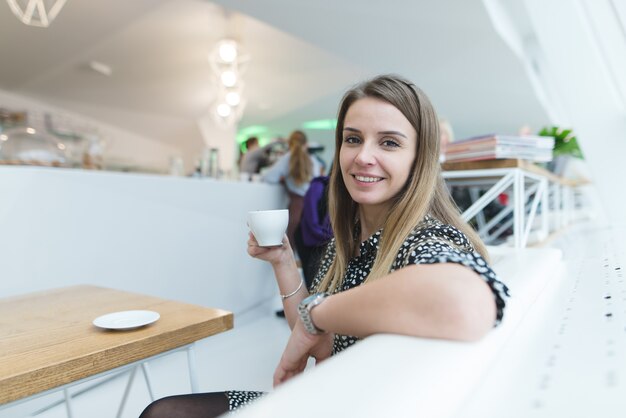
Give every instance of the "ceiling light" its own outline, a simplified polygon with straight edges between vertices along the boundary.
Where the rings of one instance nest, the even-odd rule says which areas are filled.
[[[7,0],[7,2],[15,16],[23,23],[27,25],[39,27],[48,27],[56,17],[65,4],[66,0]]]
[[[213,99],[210,112],[212,116],[220,125],[227,126],[235,125],[241,118],[246,105],[246,98],[244,92],[244,87],[243,76],[250,58],[244,51],[239,43],[231,38],[226,38],[219,41],[214,47],[208,55],[208,59],[214,78],[216,90]]]
[[[230,70],[229,70],[222,72],[222,73],[220,77],[222,84],[227,87],[234,87],[237,81],[237,76],[235,72]]]
[[[224,39],[218,43],[218,54],[220,59],[225,62],[228,63],[234,62],[237,58],[238,53],[237,50],[237,43],[233,40],[228,39]]]
[[[231,108],[228,104],[222,103],[217,106],[217,113],[220,117],[227,118],[231,113]]]
[[[239,93],[234,91],[233,91],[226,93],[225,99],[227,104],[233,107],[236,107],[240,102],[241,98]]]
[[[312,130],[335,130],[337,123],[337,119],[322,119],[320,120],[314,120],[305,122],[301,125],[303,129]]]

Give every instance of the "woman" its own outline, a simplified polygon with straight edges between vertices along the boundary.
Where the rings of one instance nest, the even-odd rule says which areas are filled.
[[[309,187],[312,178],[321,175],[321,165],[318,160],[312,157],[308,152],[306,135],[301,131],[294,131],[290,136],[288,141],[289,151],[277,160],[263,175],[263,180],[270,183],[275,183],[284,182],[289,196],[289,221],[287,231],[287,235],[291,243],[293,243],[295,231],[300,221],[303,208],[303,198]]]
[[[312,296],[302,285],[288,240],[281,247],[261,248],[252,235],[248,242],[248,254],[270,262],[274,270],[292,333],[275,373],[274,384],[278,385],[303,371],[309,356],[321,361],[353,344],[360,339],[376,333],[392,333],[412,336],[467,341],[478,340],[501,321],[508,291],[487,264],[487,253],[475,232],[461,220],[440,175],[438,121],[434,109],[425,95],[409,82],[397,76],[378,76],[346,92],[340,107],[336,132],[336,151],[330,183],[329,210],[334,234],[312,288]],[[169,415],[194,417],[208,416],[209,406],[233,409],[257,397],[257,392],[227,392],[198,398],[180,397],[169,398],[169,407],[179,402],[189,408],[196,400],[198,415]],[[144,415],[155,418],[165,415]],[[208,409],[200,411],[201,404]]]

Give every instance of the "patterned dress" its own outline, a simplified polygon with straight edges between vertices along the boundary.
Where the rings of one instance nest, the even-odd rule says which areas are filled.
[[[414,228],[402,245],[390,271],[394,271],[413,264],[457,263],[465,266],[476,272],[489,286],[493,294],[497,310],[495,327],[502,321],[506,300],[509,296],[508,288],[501,282],[482,256],[476,252],[465,235],[454,227],[442,223],[428,215],[419,225]],[[371,270],[379,247],[379,242],[382,230],[379,230],[359,245],[360,254],[350,259],[342,287],[336,293],[348,290],[363,284]],[[334,239],[329,242],[326,253],[321,262],[320,269],[311,287],[312,293],[327,271],[336,255]],[[259,392],[250,392],[232,391],[227,393],[231,410],[246,404],[263,394]],[[335,334],[332,354],[338,353],[359,341],[357,337]]]

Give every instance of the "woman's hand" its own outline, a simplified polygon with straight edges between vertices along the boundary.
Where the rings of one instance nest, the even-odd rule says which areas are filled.
[[[259,246],[257,241],[251,232],[248,242],[248,254],[255,258],[266,261],[271,263],[279,290],[280,295],[291,295],[287,297],[283,297],[283,305],[285,316],[289,325],[292,329],[298,317],[296,310],[298,305],[302,299],[309,294],[304,284],[286,235],[283,236],[282,246],[264,247]]]
[[[293,329],[289,340],[274,374],[273,383],[274,387],[301,373],[305,368],[309,357],[314,357],[318,363],[330,357],[332,349],[334,334],[330,333],[315,335],[308,333],[304,328],[302,322],[298,320]]]
[[[293,253],[286,235],[283,236],[282,245],[278,246],[264,247],[259,246],[257,241],[251,231],[249,233],[249,238],[247,243],[248,247],[248,254],[255,258],[270,262],[272,265],[279,264],[286,261],[290,261],[293,257]]]

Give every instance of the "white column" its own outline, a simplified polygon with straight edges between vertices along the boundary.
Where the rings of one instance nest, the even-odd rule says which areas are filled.
[[[236,125],[228,126],[222,126],[215,121],[211,116],[207,114],[197,120],[198,127],[201,132],[206,148],[215,148],[219,150],[219,162],[221,170],[226,171],[230,171],[235,167],[235,163],[237,159],[237,152],[236,135],[237,129]],[[198,154],[198,159],[202,156]]]

